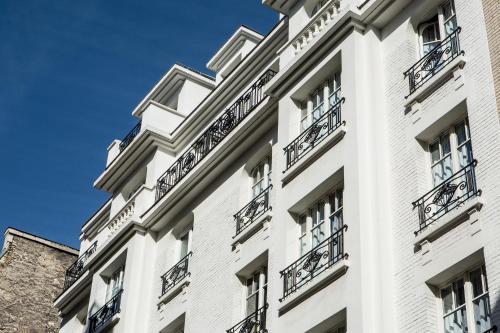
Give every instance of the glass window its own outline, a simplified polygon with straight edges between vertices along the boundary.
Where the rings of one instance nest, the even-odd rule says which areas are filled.
[[[430,150],[432,163],[431,170],[432,168],[433,185],[436,186],[441,183],[445,180],[449,178],[453,173],[452,156],[451,154],[450,137],[449,133],[445,132],[438,139],[431,144],[429,150]]]
[[[329,81],[328,86],[329,84],[329,105],[330,107],[336,104],[340,100],[341,96],[340,97],[341,91],[341,76],[340,72],[338,72],[334,74],[333,79]]]
[[[484,265],[465,274],[440,290],[443,308],[444,332],[449,333],[481,333],[490,329],[492,325],[491,322],[491,310],[489,300],[488,289]],[[467,309],[472,309],[474,317],[469,319],[467,316]]]
[[[473,159],[472,154],[472,149],[469,130],[467,119],[455,126],[455,131],[457,139],[457,153],[458,157],[459,167],[462,168],[471,163]]]
[[[252,181],[252,194],[254,198],[263,192],[271,183],[272,163],[271,156],[269,155],[264,159],[253,169],[251,173]]]
[[[122,290],[123,284],[124,270],[124,266],[122,266],[116,270],[115,271],[111,276],[108,281],[106,295],[106,302],[110,300]]]
[[[452,32],[456,30],[458,26],[457,21],[454,5],[453,1],[450,0],[445,3],[442,7],[442,9],[444,24],[445,37],[449,36]]]
[[[266,301],[267,277],[267,267],[263,271],[259,270],[259,271],[253,273],[251,277],[247,279],[246,284],[247,295],[246,298],[246,316],[250,315],[258,310],[259,306],[259,293],[264,299],[264,304]],[[260,285],[260,280],[262,273],[264,276],[264,281],[265,281],[264,285]]]
[[[185,235],[180,238],[180,256],[179,260],[183,258],[188,254],[189,240],[189,233],[186,233]]]
[[[439,45],[441,39],[439,29],[438,17],[437,16],[430,21],[421,26],[422,45],[423,49],[423,54],[426,55],[437,46]]]

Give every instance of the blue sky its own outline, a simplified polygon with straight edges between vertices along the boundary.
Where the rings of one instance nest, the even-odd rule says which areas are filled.
[[[0,185],[0,228],[2,232],[10,226],[78,248],[79,228],[110,195],[92,188],[92,183],[105,167],[106,148],[114,138],[122,138],[137,122],[131,115],[132,110],[149,90],[174,63],[179,62],[206,72],[205,64],[217,50],[242,23],[262,33],[267,33],[278,20],[278,15],[261,4],[261,0],[181,0],[75,0],[1,0],[0,5]]]

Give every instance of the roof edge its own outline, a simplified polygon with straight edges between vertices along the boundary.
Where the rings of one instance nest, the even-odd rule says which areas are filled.
[[[79,254],[79,250],[69,246],[38,236],[32,234],[12,227],[8,227],[4,233],[4,242],[8,241],[9,235],[21,237],[30,240],[47,246],[73,255],[78,256]]]

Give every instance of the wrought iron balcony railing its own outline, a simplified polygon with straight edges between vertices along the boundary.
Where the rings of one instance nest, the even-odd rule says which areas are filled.
[[[65,277],[64,290],[68,289],[83,273],[83,269],[86,262],[91,255],[96,251],[97,247],[97,241],[95,241],[67,270],[66,269]]]
[[[330,109],[305,130],[287,146],[284,149],[286,157],[286,171],[296,163],[327,137],[341,125],[341,104],[346,100],[342,97],[337,103],[330,107]]]
[[[138,122],[134,127],[122,140],[119,146],[119,149],[121,153],[134,139],[140,132],[141,128],[141,122]]]
[[[409,69],[404,74],[405,78],[408,77],[409,81],[409,89],[410,93],[407,97],[429,80],[449,63],[461,54],[465,54],[460,49],[459,34],[462,28],[458,27],[447,37],[441,41],[441,42]]]
[[[162,292],[161,296],[165,295],[167,292],[180,282],[187,276],[189,275],[189,259],[193,253],[190,252],[184,257],[163,275],[161,276],[162,282]]]
[[[464,202],[473,197],[480,195],[481,191],[477,189],[475,173],[475,168],[478,162],[474,160],[443,182],[414,202],[412,203],[413,209],[418,208],[419,224],[419,230],[414,233],[417,234],[444,215],[456,208],[461,206]]]
[[[265,305],[241,321],[231,328],[225,331],[228,333],[267,333],[266,324],[266,311],[268,307],[268,304]]]
[[[236,222],[236,236],[253,223],[257,219],[261,216],[266,212],[272,208],[270,205],[270,190],[272,189],[272,185],[270,185],[251,201],[246,205],[237,213],[233,216]]]
[[[324,240],[311,250],[279,273],[283,279],[283,297],[279,300],[282,301],[286,298],[332,266],[347,256],[344,252],[344,232],[347,231],[347,225],[343,225],[340,229]]]
[[[272,79],[276,73],[269,69],[246,91],[241,95],[239,99],[224,112],[189,148],[157,181],[156,190],[156,201],[158,201],[165,195],[179,182],[200,162],[239,124],[245,119],[248,114],[256,108],[265,97],[263,89],[264,85]]]
[[[496,333],[497,331],[497,326],[495,326],[497,325],[493,326],[489,329],[483,332],[484,333]]]
[[[120,312],[120,308],[121,298],[123,291],[124,290],[120,290],[117,294],[110,299],[107,303],[91,316],[89,318],[89,333],[93,333],[106,324],[111,320],[112,320],[113,316]]]

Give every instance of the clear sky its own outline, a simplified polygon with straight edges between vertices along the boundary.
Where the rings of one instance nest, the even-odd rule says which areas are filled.
[[[205,65],[211,57],[242,23],[266,35],[278,20],[278,15],[261,4],[261,0],[56,0],[0,0],[0,228],[2,232],[9,226],[78,248],[79,229],[110,195],[93,188],[92,183],[104,169],[107,147],[113,139],[123,137],[138,121],[130,115],[134,107],[176,61],[208,73]]]

